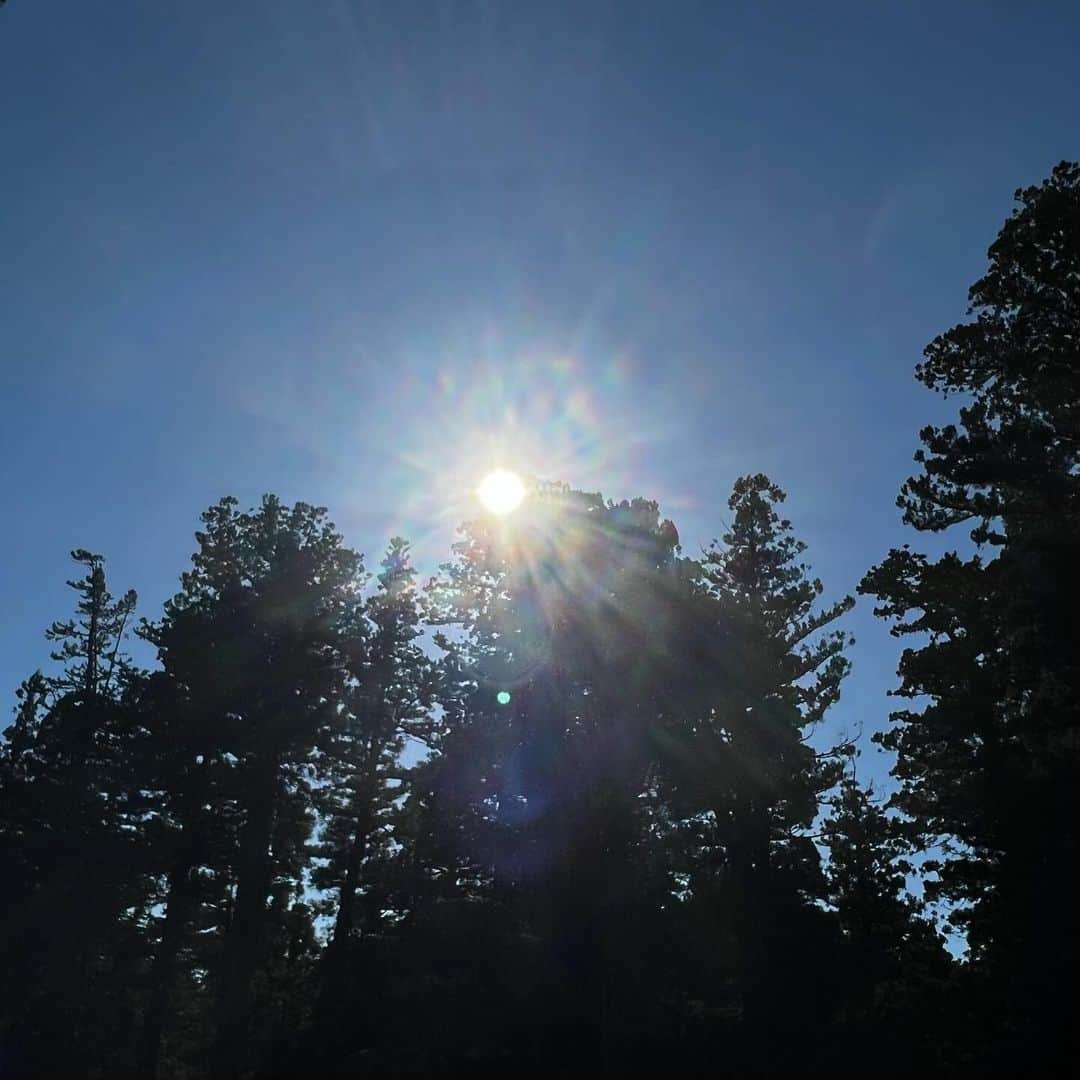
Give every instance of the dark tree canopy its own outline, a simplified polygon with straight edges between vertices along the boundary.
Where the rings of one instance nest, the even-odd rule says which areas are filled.
[[[137,599],[132,591],[116,599],[107,588],[103,557],[80,549],[71,553],[86,575],[67,584],[77,593],[76,617],[52,623],[45,635],[54,645],[55,675],[34,674],[20,687],[15,720],[0,751],[0,842],[4,869],[3,918],[4,1013],[19,1035],[11,1050],[29,1074],[45,1075],[65,1068],[73,1054],[82,1058],[85,1070],[107,1070],[116,1059],[108,1031],[130,1031],[134,1022],[131,998],[139,950],[138,927],[148,899],[134,836],[140,812],[137,777],[131,775],[135,670],[124,653],[124,641]]]
[[[1063,162],[1041,186],[1017,191],[1018,206],[989,250],[990,268],[970,290],[971,318],[930,343],[917,376],[930,388],[960,397],[959,423],[922,430],[921,473],[906,482],[899,499],[906,521],[918,530],[938,532],[965,525],[976,550],[933,559],[906,548],[893,550],[860,587],[880,599],[879,613],[892,620],[894,634],[913,637],[901,660],[899,695],[912,701],[881,741],[898,755],[895,773],[902,786],[895,802],[929,839],[942,839],[949,845],[932,891],[956,904],[952,920],[965,928],[971,952],[999,999],[999,1023],[1016,1034],[1017,1054],[1036,1028],[1059,1035],[1077,997],[1059,988],[1075,984],[1076,951],[1061,931],[1072,910],[1071,868],[1078,848],[1080,641],[1077,636],[1077,540],[1080,523],[1080,364],[1080,166]]]

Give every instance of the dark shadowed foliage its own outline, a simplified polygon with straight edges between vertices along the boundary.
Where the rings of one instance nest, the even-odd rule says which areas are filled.
[[[931,342],[917,376],[930,388],[960,398],[959,423],[923,429],[919,473],[905,484],[898,501],[907,523],[920,532],[965,531],[971,543],[936,560],[906,548],[892,551],[860,587],[880,599],[879,613],[892,620],[895,635],[914,636],[901,661],[899,695],[912,700],[881,741],[897,754],[898,807],[912,818],[926,842],[943,840],[946,848],[930,890],[954,903],[953,921],[966,931],[982,1005],[988,1053],[1024,1062],[1044,1053],[1052,1060],[1068,1038],[1078,998],[1076,938],[1067,932],[1073,905],[1072,870],[1080,842],[1080,644],[1075,616],[1080,587],[1076,569],[1080,519],[1080,166],[1063,162],[1042,185],[1017,192],[1018,206],[989,250],[990,269],[970,290],[971,318]]]

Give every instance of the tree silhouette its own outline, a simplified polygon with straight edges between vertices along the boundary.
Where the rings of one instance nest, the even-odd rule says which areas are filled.
[[[906,959],[921,952],[942,959],[940,938],[922,915],[920,902],[906,889],[906,879],[915,871],[911,860],[911,847],[904,822],[889,816],[880,801],[875,800],[872,788],[864,788],[851,779],[845,780],[822,827],[822,841],[829,854],[827,898],[838,914],[854,959],[855,974],[852,989],[857,994],[862,984],[870,985],[900,972]]]
[[[847,597],[829,604],[782,509],[784,491],[760,473],[735,480],[725,533],[695,560],[682,553],[676,528],[648,498],[616,502],[560,484],[535,484],[513,514],[467,520],[442,569],[421,589],[407,540],[392,539],[374,581],[320,508],[267,496],[249,512],[227,497],[204,512],[191,565],[159,617],[136,628],[157,659],[144,671],[125,654],[136,595],[110,595],[101,556],[77,549],[76,613],[46,630],[52,664],[22,682],[0,752],[0,1075],[164,1080],[278,1080],[299,1075],[586,1075],[726,1069],[735,1077],[773,1077],[794,1068],[842,1077],[873,1065],[883,1076],[968,1075],[993,1063],[1049,1075],[1065,1057],[1080,957],[1069,932],[1080,792],[1075,560],[1080,523],[1076,343],[1080,334],[1080,166],[1061,164],[1043,185],[1022,191],[971,294],[972,319],[932,341],[917,375],[929,387],[961,396],[958,423],[923,430],[919,468],[899,496],[907,524],[931,534],[968,526],[961,548],[936,558],[897,548],[861,582],[907,645],[900,662],[902,708],[879,742],[896,755],[889,800],[843,776],[852,746],[825,747],[820,731],[848,673]],[[954,963],[928,911],[946,911],[953,943],[966,933],[968,963]],[[918,868],[927,900],[907,887]]]
[[[314,849],[323,862],[311,872],[314,885],[337,893],[322,982],[322,1010],[325,1022],[340,1022],[363,991],[363,971],[352,981],[352,949],[357,933],[377,931],[390,902],[388,861],[396,842],[395,829],[406,769],[400,758],[409,739],[427,739],[432,690],[431,664],[418,642],[421,632],[421,604],[407,540],[395,536],[382,562],[377,591],[367,604],[364,636],[353,639],[347,657],[350,679],[345,698],[345,722],[336,728],[327,751],[333,759],[332,781],[316,792],[322,824],[321,842]]]
[[[902,784],[896,801],[930,839],[944,837],[950,846],[932,891],[954,903],[953,921],[965,928],[976,971],[989,977],[998,1012],[986,1021],[1024,1060],[1064,1038],[1075,1003],[1076,948],[1060,930],[1072,920],[1069,869],[1076,856],[1080,765],[1076,705],[1080,683],[1076,634],[1078,502],[1077,343],[1080,326],[1080,166],[1063,162],[1042,185],[1017,191],[1018,206],[989,250],[989,271],[970,289],[971,320],[943,333],[928,346],[917,376],[929,388],[962,397],[958,423],[922,430],[921,473],[908,481],[898,498],[906,522],[920,531],[939,532],[967,524],[976,553],[951,552],[935,560],[906,548],[893,550],[860,587],[880,599],[878,613],[893,621],[893,634],[916,637],[901,659],[899,695],[913,700],[881,742],[898,754],[895,774]]]
[[[828,628],[852,606],[848,597],[817,611],[822,586],[799,560],[806,548],[775,510],[785,494],[764,475],[736,480],[728,505],[734,516],[721,544],[714,543],[701,563],[701,584],[708,602],[702,632],[713,642],[705,708],[675,731],[667,759],[675,803],[697,842],[689,883],[699,902],[709,904],[726,926],[729,971],[735,994],[726,998],[752,1028],[769,1022],[801,989],[834,933],[805,901],[824,894],[817,852],[807,832],[816,815],[820,795],[840,778],[835,757],[816,753],[805,738],[836,698],[849,665],[843,655],[847,634]]]
[[[843,1006],[839,1025],[849,1046],[866,1056],[882,1045],[892,1046],[889,1061],[879,1067],[886,1076],[947,1072],[960,1061],[957,1021],[964,1017],[952,963],[940,935],[925,913],[923,901],[907,890],[906,881],[915,872],[909,822],[889,813],[873,791],[848,778],[831,801],[831,813],[821,825],[821,841],[828,852],[827,899],[837,913],[845,935],[844,950],[836,959],[842,973]]]
[[[603,1056],[616,1038],[611,1026],[622,1017],[615,1001],[631,983],[634,952],[621,946],[639,916],[642,801],[651,761],[650,741],[674,667],[680,596],[690,593],[690,577],[676,553],[674,532],[647,500],[607,504],[598,496],[553,487],[508,523],[487,517],[468,524],[436,595],[441,621],[459,636],[443,635],[446,725],[441,754],[414,786],[427,802],[432,832],[440,839],[442,876],[453,875],[466,895],[496,903],[542,944],[557,996],[545,1005],[571,1056]]]
[[[221,951],[213,973],[219,994],[210,1069],[216,1078],[240,1076],[250,1055],[249,1034],[258,971],[269,955],[271,925],[287,919],[306,864],[305,846],[312,824],[311,783],[320,763],[315,752],[325,732],[339,723],[347,676],[346,655],[350,642],[361,632],[360,561],[325,520],[325,511],[300,503],[290,509],[269,495],[255,512],[238,512],[235,499],[224,499],[205,513],[191,572],[183,574],[181,591],[166,604],[164,619],[144,632],[157,648],[164,676],[180,699],[179,720],[191,716],[195,741],[203,745],[191,764],[173,777],[195,783],[196,797],[173,792],[181,838],[169,888],[170,898],[189,908],[183,885],[195,869],[200,838],[207,836],[206,795],[228,798],[233,846],[225,853],[228,907],[223,915]],[[147,1062],[154,1033],[147,1032]],[[170,961],[163,959],[166,981]]]
[[[61,666],[55,675],[34,674],[21,685],[15,723],[8,731],[0,764],[3,816],[0,825],[7,882],[4,900],[5,1015],[16,1017],[26,1070],[44,1075],[59,1069],[68,1075],[88,1075],[115,1059],[116,1048],[103,1036],[102,1015],[125,1009],[122,977],[133,975],[124,967],[145,901],[145,884],[137,870],[135,842],[137,815],[127,768],[134,729],[130,721],[134,673],[122,646],[137,601],[133,591],[115,599],[107,588],[103,557],[80,549],[71,555],[87,572],[68,584],[78,595],[75,618],[52,623],[45,635],[56,646],[51,655]],[[132,1018],[124,1013],[110,1017],[109,1029]]]

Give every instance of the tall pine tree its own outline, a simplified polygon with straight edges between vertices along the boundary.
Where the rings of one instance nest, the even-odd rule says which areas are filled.
[[[235,846],[223,854],[229,904],[222,914],[223,945],[212,976],[217,987],[216,1032],[210,1058],[213,1077],[234,1080],[251,1062],[250,1027],[258,991],[265,984],[276,941],[287,950],[286,937],[271,931],[302,914],[293,903],[303,883],[307,843],[314,819],[311,789],[321,761],[318,749],[341,720],[345,706],[349,648],[362,629],[361,557],[344,546],[322,509],[299,503],[290,508],[268,495],[253,512],[238,512],[235,499],[224,499],[204,513],[192,570],[183,575],[181,591],[166,605],[164,618],[146,631],[169,683],[176,724],[190,723],[193,733],[180,735],[179,749],[193,757],[172,779],[193,786],[194,798],[183,789],[169,794],[181,837],[190,830],[191,848],[179,841],[169,883],[169,901],[191,910],[182,881],[196,869],[209,827],[203,800],[208,793],[229,799]],[[162,938],[165,984],[169,981],[167,954],[177,949],[180,931],[173,942]]]
[[[376,929],[389,898],[383,894],[386,864],[395,842],[394,819],[404,792],[402,783],[406,770],[400,758],[409,740],[426,735],[432,695],[431,664],[420,645],[421,611],[408,542],[397,536],[390,543],[377,578],[377,592],[367,603],[365,635],[350,642],[348,686],[344,721],[327,750],[333,759],[332,781],[319,792],[323,832],[316,852],[324,860],[312,874],[315,885],[337,892],[323,985],[324,1001],[335,1014],[348,999],[350,943],[359,931]]]
[[[679,683],[677,672],[687,656],[679,647],[693,575],[677,553],[677,534],[648,500],[616,503],[554,485],[534,495],[509,520],[486,517],[468,523],[437,593],[445,632],[443,753],[417,778],[416,797],[426,802],[440,880],[453,879],[464,894],[493,905],[491,925],[502,919],[519,928],[515,948],[524,948],[522,932],[542,950],[545,975],[527,979],[538,993],[541,981],[550,987],[542,1012],[567,1060],[581,1056],[608,1062],[616,1047],[627,1054],[641,1033],[633,1008],[647,999],[640,986],[646,911],[658,911],[661,900],[642,889],[646,792],[657,730]],[[513,997],[506,993],[496,1004],[505,1026],[522,1022],[523,1010],[505,1012]],[[531,1046],[537,1035],[524,1032],[515,1041]]]
[[[1043,184],[1016,192],[1018,205],[989,250],[989,269],[969,292],[971,320],[946,331],[928,346],[916,376],[929,388],[961,399],[958,423],[923,429],[918,474],[905,483],[898,501],[908,525],[932,534],[966,527],[975,549],[932,558],[905,548],[895,550],[865,578],[860,589],[879,598],[878,613],[893,621],[893,634],[911,639],[901,658],[899,695],[911,701],[880,741],[897,753],[898,805],[919,824],[928,840],[943,838],[950,844],[935,891],[955,905],[953,920],[966,928],[974,969],[986,977],[998,1010],[984,1022],[1024,1060],[1063,1042],[1078,1001],[1072,870],[1080,848],[1080,639],[1078,635],[1080,518],[1080,164],[1061,163]]]
[[[54,622],[46,632],[59,668],[55,675],[35,674],[20,687],[16,720],[0,753],[0,838],[7,881],[4,898],[2,953],[6,975],[3,1010],[13,1058],[24,1058],[27,1072],[76,1076],[125,1067],[120,1053],[134,1021],[129,989],[136,976],[141,919],[145,916],[147,892],[136,845],[140,813],[127,768],[137,729],[132,720],[139,679],[123,648],[136,603],[134,591],[115,598],[108,589],[102,556],[78,548],[71,556],[86,572],[68,583],[78,596],[75,618]]]
[[[706,695],[698,709],[672,730],[666,761],[673,810],[694,835],[696,852],[688,867],[695,904],[711,904],[730,933],[730,973],[736,992],[728,1004],[739,1010],[749,1029],[758,1031],[806,997],[807,979],[830,945],[830,929],[809,902],[822,894],[824,883],[809,828],[817,813],[821,794],[840,778],[835,756],[817,753],[807,738],[837,698],[849,665],[843,653],[849,636],[833,624],[852,606],[850,597],[819,608],[823,587],[801,560],[806,547],[775,509],[786,497],[781,489],[761,474],[737,479],[727,505],[734,515],[721,543],[714,543],[702,559],[699,583],[705,599],[700,633],[710,641],[709,668],[692,673]],[[823,1008],[826,996],[819,991],[814,1001]]]

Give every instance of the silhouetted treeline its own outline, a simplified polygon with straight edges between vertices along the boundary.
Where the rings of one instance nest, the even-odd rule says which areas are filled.
[[[1043,185],[1016,193],[1019,205],[990,250],[990,270],[971,290],[971,318],[930,343],[918,379],[961,400],[957,424],[922,430],[917,471],[899,495],[905,521],[917,531],[957,531],[960,552],[933,559],[907,547],[892,551],[859,585],[908,644],[898,672],[905,705],[878,741],[896,754],[891,801],[856,782],[854,745],[823,746],[820,725],[842,690],[850,597],[827,601],[768,477],[741,477],[717,517],[723,536],[698,558],[683,553],[675,526],[647,499],[617,502],[555,484],[536,487],[515,514],[468,521],[440,573],[421,583],[403,538],[370,570],[316,507],[268,498],[249,512],[227,497],[203,514],[191,566],[156,619],[138,618],[135,594],[110,592],[101,555],[76,550],[75,615],[48,627],[52,662],[23,682],[0,758],[0,1076],[160,1080],[437,1075],[619,1076],[693,1068],[740,1078],[786,1074],[970,1076],[1000,1065],[1056,1076],[1078,1002],[1073,876],[1080,851],[1080,364],[1080,167],[1063,163]],[[129,658],[132,633],[157,654],[146,670]],[[968,948],[960,961],[945,947],[949,933]]]

